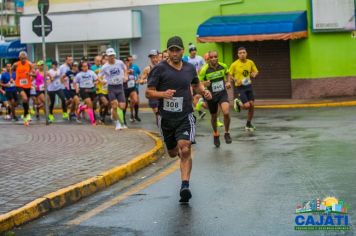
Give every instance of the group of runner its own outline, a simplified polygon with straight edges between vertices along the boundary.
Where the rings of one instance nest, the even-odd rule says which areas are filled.
[[[46,79],[49,101],[49,114],[47,118],[49,122],[55,122],[55,117],[53,113],[56,100],[58,96],[62,109],[62,118],[66,120],[75,120],[81,123],[84,111],[93,125],[106,122],[106,117],[109,113],[112,119],[115,123],[116,129],[119,130],[127,128],[127,124],[125,116],[126,111],[129,107],[131,111],[130,122],[140,121],[139,112],[139,85],[147,82],[147,76],[149,71],[145,68],[142,78],[140,68],[133,63],[133,57],[129,56],[123,60],[118,60],[114,49],[109,48],[104,55],[96,56],[93,64],[91,66],[85,57],[79,62],[74,62],[72,56],[67,56],[64,62],[60,67],[56,61],[52,62],[45,75],[45,63],[41,60],[36,63],[32,63],[28,60],[26,52],[20,52],[19,57],[19,61],[12,64],[7,64],[1,73],[0,86],[0,97],[2,104],[6,109],[6,119],[18,121],[15,110],[19,102],[22,102],[23,111],[22,120],[27,127],[32,120],[31,113],[35,114],[37,119],[40,119],[40,110],[45,108],[45,81]],[[158,63],[160,55],[164,54],[157,51],[149,55],[152,62],[152,66]],[[30,109],[30,99],[32,99],[32,109]],[[98,107],[99,117],[95,114]]]
[[[109,113],[115,124],[115,129],[119,130],[127,128],[126,123],[126,111],[129,106],[131,110],[130,122],[141,121],[138,115],[139,111],[138,85],[147,83],[147,88],[145,94],[149,101],[149,106],[152,110],[170,156],[174,157],[179,156],[181,161],[181,185],[180,192],[181,202],[188,202],[192,195],[189,188],[190,173],[192,169],[191,146],[195,141],[195,121],[194,110],[198,111],[198,117],[202,118],[207,114],[203,111],[203,107],[211,113],[211,124],[213,132],[213,142],[216,147],[220,147],[220,141],[218,129],[219,123],[218,117],[220,112],[223,116],[224,136],[225,144],[232,144],[232,139],[230,133],[230,105],[228,95],[228,89],[233,88],[236,97],[233,102],[234,111],[240,112],[242,108],[249,111],[245,128],[248,131],[255,131],[252,121],[254,110],[254,97],[251,83],[251,79],[256,77],[258,73],[256,66],[252,60],[247,59],[247,50],[242,47],[238,48],[238,59],[229,67],[224,63],[219,61],[218,52],[214,50],[208,52],[202,57],[197,54],[197,48],[191,43],[188,47],[189,55],[184,57],[184,45],[182,39],[178,36],[173,36],[167,42],[167,49],[161,53],[157,50],[151,50],[148,55],[149,63],[142,71],[133,63],[133,56],[128,56],[124,61],[117,59],[116,51],[112,48],[107,49],[105,55],[96,57],[93,65],[89,64],[85,57],[80,63],[73,61],[72,56],[67,56],[64,64],[58,67],[58,63],[54,61],[50,70],[44,75],[44,61],[38,61],[35,66],[29,62],[25,52],[20,52],[19,61],[12,65],[8,64],[1,76],[1,94],[9,114],[14,120],[18,119],[15,114],[15,109],[20,95],[24,111],[22,118],[27,126],[31,119],[29,112],[29,99],[33,97],[37,118],[39,118],[39,110],[44,107],[44,81],[47,80],[47,88],[50,101],[48,121],[54,122],[53,110],[56,96],[60,99],[62,107],[62,115],[64,119],[73,119],[80,122],[82,118],[82,113],[86,112],[91,124],[106,123],[105,118]],[[95,115],[99,103],[99,118]]]

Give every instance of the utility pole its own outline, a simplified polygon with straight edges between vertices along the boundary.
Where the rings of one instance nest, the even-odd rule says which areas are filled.
[[[46,54],[46,46],[45,37],[45,33],[44,10],[44,3],[40,4],[41,22],[42,41],[42,53],[44,65],[44,75],[45,97],[45,108],[46,124],[48,127],[49,123],[48,118],[49,114],[48,107],[48,101],[47,76],[46,59],[47,61]]]

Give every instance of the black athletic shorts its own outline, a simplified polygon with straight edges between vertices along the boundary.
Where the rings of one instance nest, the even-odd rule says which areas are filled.
[[[6,91],[5,95],[8,101],[12,100],[13,99],[16,103],[18,100],[18,95],[17,91]]]
[[[228,97],[228,95],[226,91],[227,90],[217,93],[219,94],[214,94],[212,99],[207,101],[208,106],[210,114],[216,114],[218,111],[219,105],[225,102],[229,102]]]
[[[189,141],[193,143],[195,142],[195,119],[192,113],[181,120],[167,120],[163,118],[160,116],[158,116],[158,125],[162,135],[164,137],[164,141],[166,145],[168,150],[172,150],[176,147],[179,140],[185,140]]]
[[[68,100],[72,99],[77,95],[75,90],[69,90],[65,89],[64,92],[66,99]]]
[[[235,94],[238,94],[239,97],[243,104],[244,104],[250,101],[254,101],[255,100],[253,92],[252,85],[243,86],[243,85],[235,88]]]
[[[125,97],[127,101],[129,97],[132,92],[136,92],[136,89],[134,88],[129,88],[131,89],[126,89],[124,90],[125,94]]]
[[[88,98],[89,98],[93,101],[94,101],[96,97],[96,93],[94,89],[92,88],[80,88],[80,97],[84,100]]]
[[[7,97],[5,97],[7,96],[1,93],[0,94],[0,103],[2,103],[3,105],[3,103],[8,101]]]
[[[25,88],[17,87],[17,91],[19,95],[23,90],[25,92],[28,98],[30,98],[31,94],[30,95],[31,89],[32,88]]]
[[[41,94],[45,94],[45,91],[36,91],[36,97],[40,96]]]

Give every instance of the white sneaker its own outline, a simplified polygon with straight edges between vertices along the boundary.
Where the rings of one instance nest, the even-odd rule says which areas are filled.
[[[128,128],[125,124],[124,126],[123,124],[122,129],[128,129]]]
[[[123,128],[120,122],[118,121],[116,121],[116,125],[115,130],[122,130]]]

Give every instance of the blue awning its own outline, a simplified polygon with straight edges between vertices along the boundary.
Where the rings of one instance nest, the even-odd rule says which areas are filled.
[[[23,51],[27,51],[27,47],[26,44],[21,44],[20,40],[15,40],[17,41],[13,41],[0,43],[0,58],[9,58],[7,59],[14,58],[18,58],[19,54],[19,52]]]
[[[226,42],[249,41],[276,40],[286,40],[307,37],[307,15],[306,11],[300,11],[296,12],[285,12],[265,14],[241,15],[219,16],[215,16],[210,18],[199,26],[197,32],[197,38],[198,42]]]

